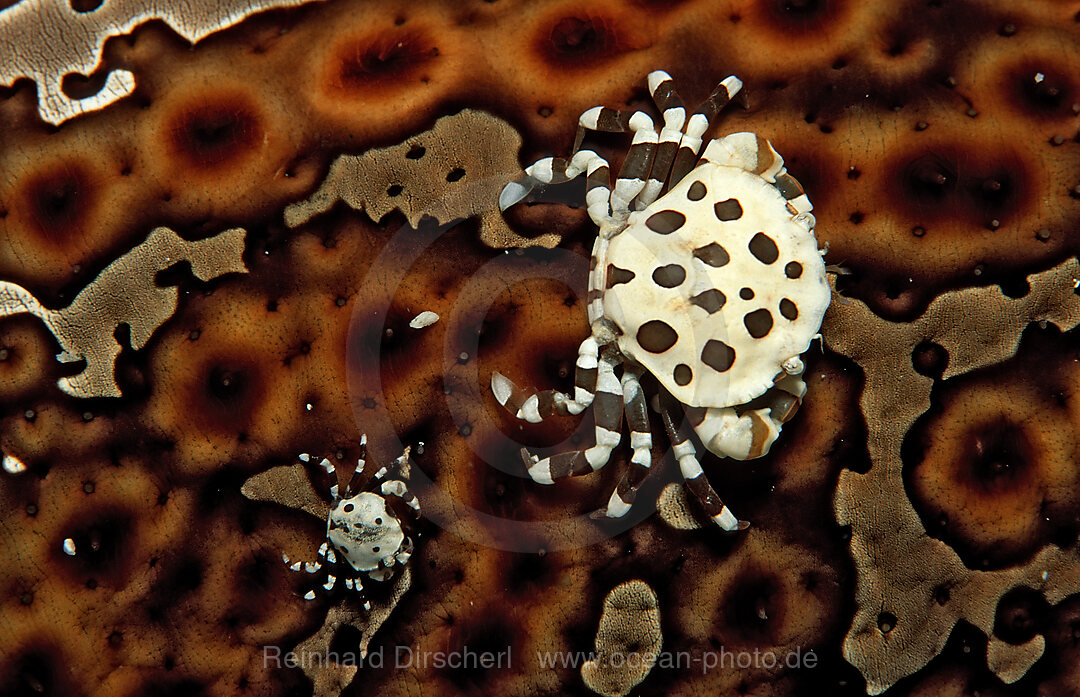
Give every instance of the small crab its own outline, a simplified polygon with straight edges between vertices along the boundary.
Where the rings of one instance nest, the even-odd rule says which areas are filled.
[[[334,589],[339,578],[343,578],[345,587],[359,594],[363,593],[362,575],[377,581],[385,581],[394,575],[397,566],[405,565],[413,552],[413,543],[406,533],[404,518],[394,511],[389,497],[397,497],[416,515],[420,509],[416,497],[409,492],[404,479],[386,478],[389,468],[383,466],[373,476],[372,482],[381,482],[377,492],[365,491],[353,494],[353,489],[365,467],[366,441],[366,435],[361,440],[361,456],[343,497],[339,496],[336,470],[331,460],[325,457],[318,463],[330,476],[333,482],[330,490],[332,501],[327,523],[327,539],[319,548],[317,562],[292,562],[284,553],[282,559],[291,570],[316,574],[327,563],[337,572],[330,571],[321,588],[329,593]],[[391,465],[399,475],[407,471],[409,452],[408,447]],[[297,456],[302,463],[309,463],[314,459],[306,453]],[[316,597],[315,590],[309,590],[304,597],[309,601]],[[370,609],[370,602],[364,601],[364,609]]]
[[[690,117],[668,73],[656,70],[648,76],[649,91],[665,122],[658,133],[648,114],[595,107],[581,114],[572,157],[539,159],[503,189],[498,203],[503,211],[524,199],[538,185],[565,182],[585,173],[587,212],[600,229],[592,251],[587,302],[591,334],[579,346],[573,396],[556,391],[526,391],[496,371],[490,384],[497,401],[521,419],[535,423],[552,414],[578,414],[591,405],[595,416],[595,446],[542,458],[521,450],[530,477],[543,484],[601,469],[619,442],[624,409],[630,427],[631,463],[600,515],[619,518],[629,510],[641,483],[650,470],[652,438],[641,379],[647,372],[660,384],[651,406],[659,412],[688,487],[717,525],[728,531],[747,527],[721,501],[705,477],[693,443],[676,416],[680,405],[706,449],[718,455],[747,460],[766,453],[805,395],[801,355],[817,335],[831,295],[813,229],[812,207],[800,184],[786,172],[783,160],[765,138],[744,131],[709,141],[699,156],[710,121],[742,88],[736,76],[727,77]],[[634,138],[612,189],[607,161],[593,151],[579,149],[586,131],[631,132]]]

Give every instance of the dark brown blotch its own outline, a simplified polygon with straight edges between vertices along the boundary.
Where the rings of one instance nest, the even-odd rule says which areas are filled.
[[[724,342],[717,340],[709,339],[703,348],[701,356],[703,363],[719,372],[725,372],[731,368],[736,357],[735,350]]]
[[[561,16],[544,24],[537,35],[536,46],[538,53],[550,63],[563,68],[580,68],[606,61],[622,51],[623,47],[615,28],[615,22],[604,17],[596,16]]]
[[[350,92],[360,90],[403,88],[422,77],[422,73],[439,54],[439,50],[427,34],[413,30],[409,31],[382,32],[369,35],[357,40],[348,40],[337,47],[332,55],[332,86],[340,91]]]
[[[671,326],[660,320],[652,320],[641,325],[636,335],[638,344],[647,351],[658,354],[666,351],[676,344],[679,335]]]
[[[61,242],[81,235],[97,193],[88,170],[79,161],[69,161],[52,166],[36,174],[31,175],[23,186],[21,194],[27,213],[28,223],[42,237],[54,242]]]
[[[743,210],[737,199],[728,199],[714,204],[714,211],[716,216],[719,220],[724,222],[738,220],[743,215]]]
[[[845,5],[850,5],[842,0],[766,0],[759,4],[764,11],[764,19],[767,25],[775,31],[795,36],[805,36],[827,31],[830,26],[835,26],[845,12]]]
[[[941,377],[949,363],[949,353],[944,347],[935,342],[924,340],[913,349],[912,356],[912,362],[914,370],[921,375],[937,379]]]
[[[1028,59],[1022,63],[1011,67],[1004,79],[1004,83],[1011,86],[1011,99],[1026,112],[1034,117],[1074,117],[1072,106],[1076,89],[1073,79],[1059,72],[1052,67],[1049,60]]]
[[[195,374],[199,376],[191,386],[187,401],[195,424],[202,429],[217,432],[243,432],[249,424],[264,395],[266,386],[263,381],[260,367],[257,362],[245,357],[221,357],[207,361]]]
[[[803,266],[798,262],[791,261],[785,267],[785,275],[791,279],[796,279],[802,276]]]
[[[659,234],[669,234],[677,230],[682,227],[686,220],[685,215],[678,211],[672,210],[665,210],[651,215],[646,221],[646,226],[651,230]]]
[[[789,299],[785,298],[780,301],[779,309],[782,316],[787,319],[793,321],[798,318],[798,309],[794,302]]]
[[[762,232],[755,234],[748,244],[748,248],[752,255],[764,264],[771,264],[777,260],[779,255],[779,251],[775,242],[769,237]]]
[[[665,288],[673,288],[682,284],[686,278],[686,271],[680,264],[669,264],[664,266],[656,268],[652,275],[654,282],[658,285]]]
[[[710,314],[712,314],[720,310],[726,304],[726,296],[720,291],[716,289],[709,289],[689,299],[691,303],[700,307]]]
[[[748,332],[753,338],[757,339],[765,337],[771,330],[773,326],[773,319],[771,313],[766,309],[762,308],[746,314],[743,319],[746,328]]]
[[[693,255],[696,258],[713,267],[718,268],[722,267],[729,263],[730,257],[726,250],[722,246],[714,242],[702,247],[694,250]]]
[[[214,169],[234,162],[245,153],[254,149],[262,139],[262,125],[255,109],[244,96],[234,95],[205,99],[182,108],[169,121],[167,127],[171,142],[171,149],[175,156],[188,166],[199,169]]]
[[[688,365],[680,363],[675,368],[673,372],[673,377],[677,385],[684,386],[690,383],[693,377],[692,369]]]

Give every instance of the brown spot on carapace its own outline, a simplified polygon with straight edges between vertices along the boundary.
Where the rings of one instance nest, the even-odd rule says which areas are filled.
[[[535,44],[537,52],[545,61],[561,68],[579,68],[592,66],[599,62],[605,62],[623,50],[613,19],[596,16],[561,16],[554,19],[546,20],[536,36]]]
[[[37,234],[52,243],[61,243],[81,235],[97,196],[97,192],[88,167],[80,161],[70,160],[51,165],[29,176],[18,197],[24,211],[23,216]]]
[[[215,95],[182,106],[166,121],[171,153],[184,164],[193,169],[214,169],[233,164],[262,141],[263,128],[257,107],[246,97],[236,93],[227,95]]]
[[[789,299],[785,298],[781,300],[779,306],[780,314],[785,318],[792,321],[798,318],[798,307]]]
[[[693,375],[692,370],[688,365],[680,363],[675,368],[673,372],[673,377],[677,385],[684,386],[691,382]]]
[[[652,274],[653,281],[658,285],[665,288],[673,288],[682,284],[686,278],[686,271],[680,264],[669,264],[664,266],[656,268]]]
[[[749,313],[744,316],[744,324],[749,334],[754,338],[763,338],[770,332],[773,326],[773,319],[769,310],[762,308]]]
[[[702,352],[701,357],[703,362],[710,367],[719,372],[724,372],[730,369],[733,364],[736,357],[735,350],[722,341],[711,339],[706,342]]]
[[[727,200],[719,202],[714,205],[714,211],[717,218],[721,221],[732,221],[741,218],[743,211],[739,202],[735,199],[727,199]]]
[[[609,288],[619,284],[627,283],[631,281],[635,278],[634,272],[629,270],[618,267],[613,264],[609,264],[607,270],[607,287]]]
[[[720,291],[716,289],[710,289],[690,298],[689,302],[700,307],[710,314],[712,314],[720,310],[726,302],[726,296]]]
[[[692,184],[687,193],[687,197],[689,200],[696,201],[703,199],[707,194],[707,189],[703,182],[697,181]]]
[[[672,210],[665,210],[651,215],[646,221],[646,227],[659,234],[669,234],[679,229],[686,221],[685,215],[678,211]]]
[[[749,250],[754,257],[765,264],[771,264],[776,261],[779,255],[779,251],[775,242],[763,232],[755,233],[748,245]]]
[[[722,267],[730,262],[730,256],[722,246],[714,242],[702,247],[694,250],[693,255],[695,258],[699,259],[710,266],[717,268]]]
[[[422,73],[439,54],[438,49],[427,34],[414,29],[409,31],[399,30],[373,33],[341,42],[329,55],[328,81],[335,92],[353,93],[359,91],[382,90],[402,87],[420,79]]]
[[[785,274],[788,278],[795,279],[799,278],[801,276],[803,268],[801,264],[793,261],[788,263],[785,267]]]
[[[671,326],[660,320],[651,320],[641,325],[636,334],[637,342],[647,351],[658,354],[664,352],[671,348],[678,341],[678,334]]]

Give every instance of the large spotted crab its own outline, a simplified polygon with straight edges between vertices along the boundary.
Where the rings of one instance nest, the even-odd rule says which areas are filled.
[[[669,75],[655,70],[648,78],[650,92],[665,121],[658,133],[648,114],[595,107],[582,114],[572,157],[539,159],[502,190],[499,204],[503,211],[521,201],[538,185],[565,182],[585,173],[587,212],[600,229],[592,251],[587,308],[592,333],[580,344],[573,397],[556,391],[525,391],[497,372],[490,383],[497,401],[521,419],[535,423],[552,414],[578,414],[591,405],[595,416],[595,446],[542,458],[521,449],[530,476],[540,484],[601,469],[619,442],[624,409],[631,431],[631,463],[601,514],[618,518],[629,510],[639,486],[650,470],[652,438],[641,378],[647,371],[660,384],[652,407],[659,412],[688,487],[718,526],[729,531],[747,527],[721,501],[704,475],[691,437],[680,428],[679,406],[706,448],[717,455],[747,460],[765,454],[800,404],[805,391],[801,356],[818,332],[831,295],[813,229],[812,207],[800,184],[786,172],[782,158],[763,137],[743,131],[709,141],[699,156],[710,121],[742,88],[739,78],[728,76],[690,117]],[[634,137],[613,188],[608,162],[594,151],[579,149],[586,131],[631,132]]]

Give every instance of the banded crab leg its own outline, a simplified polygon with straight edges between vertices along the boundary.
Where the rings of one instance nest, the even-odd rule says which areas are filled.
[[[688,489],[701,503],[707,515],[719,526],[726,531],[744,530],[750,523],[737,519],[731,511],[720,499],[706,477],[696,454],[696,449],[691,439],[675,420],[674,413],[680,408],[672,402],[670,396],[664,395],[661,400],[660,409],[661,418],[670,440],[682,474]]]
[[[533,423],[537,423],[554,414],[565,415],[576,415],[592,404],[596,387],[597,377],[598,345],[591,335],[580,344],[575,371],[575,391],[573,399],[563,392],[552,390],[540,392],[524,390],[500,373],[494,372],[491,379],[491,389],[498,403],[520,419]]]
[[[647,413],[647,405],[639,379],[641,369],[627,367],[622,378],[622,388],[626,417],[630,430],[632,454],[629,468],[624,474],[601,514],[608,517],[621,517],[629,511],[636,497],[639,487],[652,471],[652,435]]]
[[[327,542],[323,542],[318,551],[316,562],[309,562],[291,561],[286,554],[282,554],[282,560],[289,569],[295,572],[303,571],[309,574],[314,574],[319,572],[325,564],[335,565],[338,560],[333,549]],[[332,590],[336,582],[336,577],[332,574],[328,574],[328,578],[322,587],[328,591]],[[313,600],[315,596],[314,591],[310,590],[303,596],[307,600]]]
[[[526,448],[522,448],[521,453],[530,477],[538,483],[551,484],[562,478],[590,473],[598,470],[608,463],[611,451],[620,443],[623,408],[623,399],[619,379],[614,375],[615,357],[606,353],[601,359],[598,367],[597,388],[593,409],[595,420],[595,445],[585,450],[569,451],[543,458],[530,454]]]
[[[644,189],[634,202],[634,209],[642,210],[658,198],[665,184],[681,140],[686,122],[686,109],[683,101],[675,89],[674,82],[668,73],[661,70],[650,72],[648,79],[649,90],[653,100],[662,115],[664,123],[658,137],[658,144],[649,179]]]
[[[557,157],[549,157],[538,160],[524,170],[517,178],[506,184],[500,194],[499,203],[500,210],[506,210],[521,201],[537,186],[562,183],[571,180],[584,173],[588,180],[586,200],[590,217],[599,225],[609,218],[609,204],[610,192],[608,188],[609,166],[605,159],[591,150],[576,151],[569,160]]]
[[[282,553],[282,561],[294,572],[304,571],[309,574],[314,574],[319,572],[325,564],[335,565],[338,560],[333,548],[325,540],[318,549],[316,562],[309,562],[291,561],[287,555]],[[332,462],[327,458],[323,458],[318,464],[330,475],[332,483],[330,490],[334,505],[339,499],[338,480],[336,470]],[[323,584],[323,588],[328,591],[333,589],[337,579],[334,574],[328,574],[327,581]],[[306,453],[301,453],[297,458],[306,464],[312,461],[312,456]],[[313,600],[315,595],[313,590],[309,590],[303,597],[307,600]]]
[[[367,439],[366,433],[361,435],[360,446],[360,455],[353,473],[346,486],[344,498],[351,498],[358,489],[359,484],[366,466],[367,447]]]
[[[629,211],[630,204],[643,190],[652,165],[659,137],[652,119],[643,111],[630,113],[600,106],[585,111],[579,119],[579,126],[574,146],[575,152],[580,146],[586,131],[633,132],[633,137],[631,145],[624,160],[614,187],[610,194],[611,216],[617,221],[625,218]]]
[[[675,159],[667,178],[664,190],[682,180],[698,163],[698,155],[701,150],[704,135],[715,117],[741,90],[743,82],[734,76],[729,76],[720,82],[710,95],[687,120]],[[672,79],[664,73],[668,80]]]

